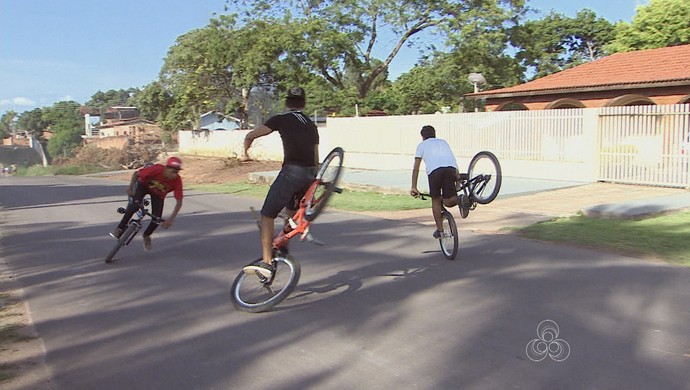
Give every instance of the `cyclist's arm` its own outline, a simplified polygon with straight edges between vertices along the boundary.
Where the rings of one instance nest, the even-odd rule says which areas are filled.
[[[176,203],[174,208],[171,214],[163,223],[166,228],[172,226],[173,222],[182,206],[182,199],[176,199]]]
[[[418,192],[417,186],[419,171],[422,159],[418,157],[415,157],[412,174],[412,183],[410,193],[413,196],[418,196],[419,194],[419,190]]]
[[[138,171],[135,171],[132,176],[127,192],[127,193],[129,196],[133,196],[135,187],[138,180]]]
[[[244,153],[241,160],[246,161],[250,160],[248,153],[248,151],[252,144],[255,139],[260,137],[265,136],[273,132],[272,129],[265,125],[260,125],[260,126],[251,131],[245,136],[244,143]]]
[[[319,144],[315,144],[314,147],[314,166],[318,169],[320,164],[319,151]]]

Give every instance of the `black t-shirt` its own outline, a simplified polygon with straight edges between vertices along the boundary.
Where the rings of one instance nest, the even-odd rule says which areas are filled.
[[[274,131],[278,131],[282,139],[284,154],[283,164],[291,164],[309,167],[315,166],[315,145],[319,145],[319,137],[317,128],[310,118],[298,110],[293,110],[286,113],[277,115],[270,118],[266,121],[265,125]]]

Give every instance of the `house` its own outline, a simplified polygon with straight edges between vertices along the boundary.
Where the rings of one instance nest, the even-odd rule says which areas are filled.
[[[200,130],[239,130],[241,121],[240,119],[230,116],[225,115],[216,111],[210,111],[200,116],[199,127]]]
[[[98,147],[107,148],[112,147],[121,148],[129,144],[160,144],[163,132],[160,126],[154,122],[141,118],[137,107],[109,107],[102,117],[103,120],[100,125],[95,125],[91,119],[91,112],[83,112],[85,119],[85,133],[82,137],[85,144],[93,144]]]
[[[690,45],[676,46],[615,54],[522,84],[510,87],[467,94],[468,98],[486,100],[485,106],[487,111],[528,110],[538,110],[562,108],[592,108],[617,106],[682,104],[690,102]]]

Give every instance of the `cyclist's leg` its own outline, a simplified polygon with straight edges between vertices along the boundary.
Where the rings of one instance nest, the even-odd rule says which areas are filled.
[[[456,188],[457,168],[452,167],[439,168],[442,169],[442,182],[441,187],[443,202],[444,206],[448,208],[456,206],[458,201]]]
[[[429,174],[428,179],[429,189],[429,193],[432,199],[432,212],[436,226],[436,232],[442,232],[443,230],[441,214],[442,212],[442,200],[443,172],[443,168],[437,168]],[[435,237],[440,233],[435,233]]]
[[[139,205],[143,200],[143,199],[146,194],[146,187],[138,183],[135,186],[135,190],[133,195],[129,202],[124,214],[121,220],[118,225],[119,229],[123,230],[126,228],[129,221],[132,217],[134,213],[138,210]]]
[[[164,205],[164,199],[151,195],[151,214],[156,217],[160,218],[162,216]],[[143,237],[147,237],[151,235],[157,228],[160,224],[152,219],[147,228],[143,233]]]
[[[262,255],[264,262],[270,264],[272,260],[272,245],[275,232],[274,221],[282,209],[289,205],[293,200],[294,194],[303,188],[304,174],[309,168],[287,164],[283,166],[269,190],[261,210],[261,235]]]

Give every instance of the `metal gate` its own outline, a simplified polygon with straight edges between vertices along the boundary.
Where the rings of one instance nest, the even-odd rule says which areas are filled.
[[[688,173],[688,166],[690,154],[690,104],[681,105],[612,107],[600,109],[598,128],[599,144],[599,180],[610,182],[687,188],[689,184]]]

